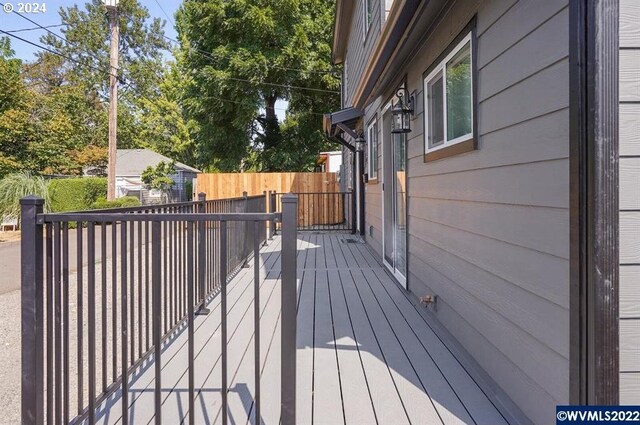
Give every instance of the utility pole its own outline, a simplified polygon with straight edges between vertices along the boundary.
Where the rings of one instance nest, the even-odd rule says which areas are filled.
[[[103,0],[107,9],[109,17],[110,31],[110,88],[108,146],[108,162],[107,177],[108,181],[107,200],[113,200],[116,196],[116,168],[117,146],[117,108],[118,80],[119,34],[118,15],[117,10],[118,0]]]

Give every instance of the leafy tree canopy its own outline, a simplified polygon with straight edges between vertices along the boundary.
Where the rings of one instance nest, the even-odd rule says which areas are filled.
[[[334,2],[326,0],[185,0],[177,15],[177,26],[181,42],[178,62],[187,77],[183,103],[189,115],[197,124],[195,132],[200,164],[203,168],[229,171],[243,169],[262,171],[299,170],[313,167],[318,151],[327,143],[321,133],[321,115],[316,111],[325,112],[338,107],[339,80],[332,70],[330,60],[330,43]],[[275,115],[275,103],[279,98],[290,101],[289,120],[282,128]],[[312,137],[304,140],[293,140],[303,135]],[[293,86],[319,90],[304,90]]]

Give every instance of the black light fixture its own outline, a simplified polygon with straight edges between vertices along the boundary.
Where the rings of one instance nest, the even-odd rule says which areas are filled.
[[[398,100],[392,109],[392,128],[391,132],[398,134],[407,133],[411,132],[410,121],[414,111],[414,95],[407,96],[407,90],[401,87],[396,93]]]
[[[360,134],[356,140],[355,139],[355,143],[356,151],[365,151],[366,141],[362,135]]]

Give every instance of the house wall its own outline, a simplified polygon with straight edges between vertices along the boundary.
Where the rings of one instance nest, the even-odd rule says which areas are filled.
[[[357,85],[360,80],[367,61],[371,55],[376,42],[380,35],[382,26],[386,17],[385,8],[391,5],[390,0],[368,0],[372,5],[373,11],[371,19],[371,25],[365,33],[364,25],[365,23],[364,16],[366,4],[366,0],[354,0],[355,2],[349,33],[348,43],[343,66],[344,70],[342,80],[342,97],[343,107],[352,106]],[[353,154],[347,149],[343,147],[342,165],[340,174],[341,178],[341,190],[350,191],[355,191],[355,185],[353,181]],[[348,141],[353,142],[349,136],[343,135]]]
[[[555,405],[569,403],[569,122],[568,0],[459,0],[451,3],[437,25],[428,30],[429,34],[406,67],[408,91],[418,90],[417,110],[408,142],[408,211],[409,289],[417,295],[438,294],[437,317],[526,415],[538,425],[554,423]],[[477,24],[478,110],[478,150],[428,163],[424,163],[423,108],[423,74],[475,15]],[[366,191],[367,242],[382,255],[382,184],[368,184]],[[381,97],[366,109],[365,124],[374,116],[381,122],[381,108],[389,97]]]
[[[640,404],[640,265],[640,198],[640,3],[636,0],[620,0],[620,135],[620,278],[620,404]]]

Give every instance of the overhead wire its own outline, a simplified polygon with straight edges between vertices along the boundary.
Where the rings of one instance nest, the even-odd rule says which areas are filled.
[[[43,26],[39,25],[35,27],[27,28],[23,28],[12,30],[7,30],[7,32],[14,33],[31,31],[38,30],[61,27],[61,26],[65,26],[67,24],[55,24],[53,25],[49,25]]]

